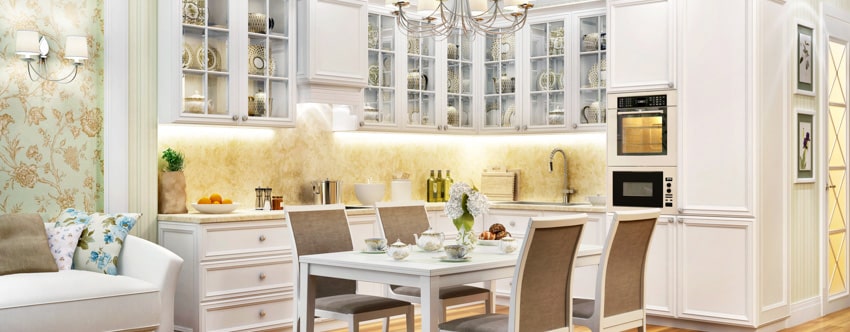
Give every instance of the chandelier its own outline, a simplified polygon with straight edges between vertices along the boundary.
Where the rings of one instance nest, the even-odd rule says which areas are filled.
[[[392,13],[396,16],[399,28],[409,36],[421,37],[440,36],[449,36],[459,31],[466,36],[483,35],[504,35],[513,34],[524,26],[528,10],[533,7],[532,0],[419,0],[415,13],[411,8],[410,0],[386,0],[397,9]]]

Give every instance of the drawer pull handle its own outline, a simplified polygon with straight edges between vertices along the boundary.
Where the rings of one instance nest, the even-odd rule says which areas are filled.
[[[259,240],[260,242],[264,242],[266,240],[266,236],[264,235],[260,235]]]
[[[261,273],[259,276],[260,281],[261,280],[265,280],[267,276],[265,273]]]
[[[265,310],[261,310],[259,313],[259,317],[263,318],[264,316],[265,318],[266,314]]]

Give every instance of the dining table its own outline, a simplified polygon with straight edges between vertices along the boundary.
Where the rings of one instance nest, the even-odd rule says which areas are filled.
[[[358,251],[351,251],[306,255],[299,257],[299,268],[297,317],[310,319],[296,319],[301,331],[314,332],[315,300],[315,279],[320,276],[379,283],[406,286],[419,287],[421,291],[420,306],[422,331],[438,331],[439,313],[442,308],[439,302],[439,288],[446,286],[483,282],[492,289],[490,281],[508,278],[513,278],[520,250],[507,254],[500,252],[497,246],[489,246],[479,245],[463,259],[447,259],[444,251],[426,252],[411,245],[411,254],[403,260],[395,260],[387,255]],[[598,264],[603,246],[580,244],[574,267],[594,265]]]

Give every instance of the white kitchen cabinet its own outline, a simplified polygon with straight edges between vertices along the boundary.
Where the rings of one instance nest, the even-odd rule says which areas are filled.
[[[483,93],[484,110],[481,130],[499,132],[522,131],[528,127],[523,122],[522,93],[518,89],[518,82],[524,79],[521,75],[524,63],[520,60],[523,33],[501,35],[487,35],[484,44],[484,76],[479,79],[479,83],[484,85]]]
[[[675,87],[676,69],[676,16],[675,1],[667,0],[608,0],[608,28],[609,34],[607,39],[608,53],[607,62],[609,92],[667,89]]]
[[[287,127],[294,125],[295,117],[293,93],[294,39],[293,0],[209,1],[183,1],[159,0],[158,5],[158,114],[160,123],[188,123]]]
[[[175,329],[181,331],[234,330],[245,329],[279,329],[291,327],[294,309],[284,310],[294,305],[293,296],[294,291],[290,235],[285,222],[281,219],[212,223],[199,223],[159,221],[159,244],[185,259],[178,278],[177,292],[175,298]]]
[[[747,219],[707,217],[663,216],[658,220],[648,254],[645,292],[648,315],[681,318],[719,323],[741,325],[751,324],[754,318],[751,309],[755,297],[754,268],[753,220]]]
[[[362,89],[367,86],[368,69],[366,48],[367,50],[367,0],[297,0],[298,24],[298,61],[299,102],[315,102],[358,106],[363,104]]]

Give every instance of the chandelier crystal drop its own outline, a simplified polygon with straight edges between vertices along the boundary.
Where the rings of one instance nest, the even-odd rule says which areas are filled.
[[[411,37],[447,37],[458,32],[471,37],[475,35],[506,35],[513,34],[524,26],[526,21],[528,10],[533,7],[532,0],[418,0],[418,3],[404,0],[386,0],[396,9],[393,13],[397,19],[399,29]]]

